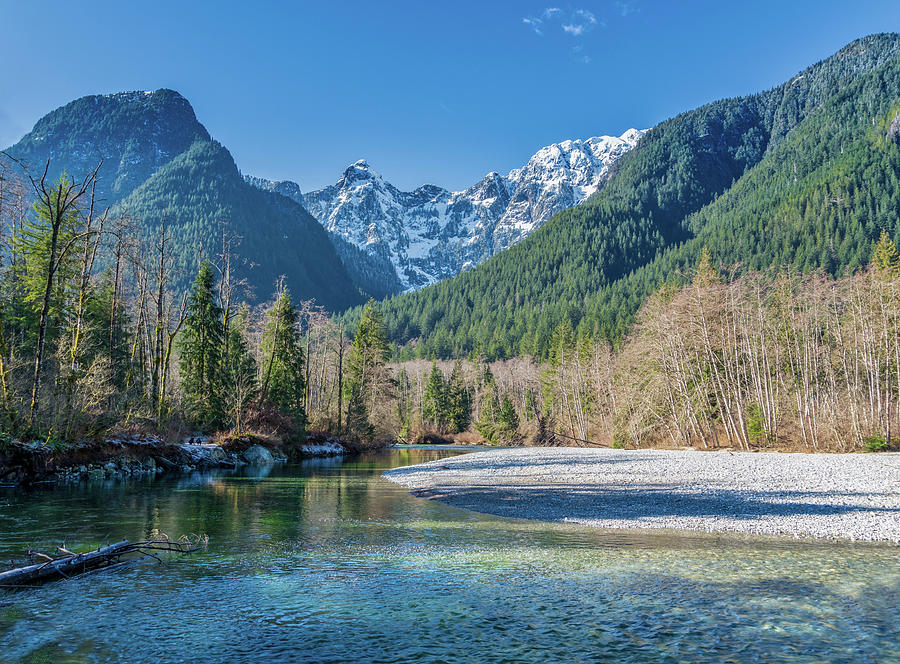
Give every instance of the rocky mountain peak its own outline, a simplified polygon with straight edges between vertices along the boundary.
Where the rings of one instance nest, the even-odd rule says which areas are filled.
[[[54,110],[40,119],[31,131],[7,151],[33,169],[41,167],[48,158],[51,163],[50,176],[55,179],[64,170],[72,174],[82,174],[91,171],[102,161],[98,190],[99,196],[110,203],[121,200],[175,156],[185,151],[196,141],[210,141],[210,135],[198,120],[190,103],[175,90],[162,89],[154,91],[138,91],[82,97]]]
[[[521,168],[515,169],[505,176],[493,170],[464,191],[451,192],[430,183],[409,192],[401,191],[385,180],[364,159],[351,164],[334,185],[302,195],[302,204],[333,235],[368,253],[384,265],[391,265],[396,274],[385,277],[396,279],[403,289],[415,289],[455,275],[519,241],[559,211],[576,205],[598,190],[608,176],[610,166],[623,154],[635,146],[644,132],[632,128],[618,137],[600,136],[582,140],[566,140],[542,148]],[[286,193],[288,184],[249,178],[249,182],[260,188]]]

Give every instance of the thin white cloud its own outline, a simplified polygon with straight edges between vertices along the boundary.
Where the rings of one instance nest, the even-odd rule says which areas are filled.
[[[588,24],[593,25],[597,23],[597,19],[593,13],[587,10],[581,9],[577,9],[572,15],[584,19]]]
[[[542,36],[543,32],[540,27],[543,22],[539,19],[526,17],[521,20],[525,24],[531,26],[535,33]]]
[[[564,10],[558,7],[547,7],[538,14],[524,17],[521,22],[533,30],[537,35],[542,36],[549,31],[557,31],[579,40],[573,48],[573,54],[578,62],[586,64],[591,63],[591,56],[581,53],[583,46],[580,42],[581,38],[594,29],[606,27],[605,21],[600,20],[591,10],[580,8]]]
[[[632,0],[619,0],[615,5],[619,13],[623,18],[631,14],[638,13],[640,10],[636,1]]]
[[[598,26],[603,27],[604,23],[598,19],[594,13],[586,9],[576,9],[566,12],[558,7],[547,7],[537,16],[522,17],[522,22],[530,27],[537,35],[543,35],[546,28],[558,25],[563,32],[572,36],[579,37]]]

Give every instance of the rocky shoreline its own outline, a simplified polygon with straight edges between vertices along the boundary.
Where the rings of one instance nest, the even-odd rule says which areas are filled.
[[[497,516],[575,523],[599,528],[622,529],[662,529],[761,534],[836,540],[900,542],[900,454],[840,454],[746,453],[657,450],[605,450],[578,448],[524,448],[478,452],[388,471],[383,477],[409,488],[414,495],[437,500],[450,505]]]
[[[120,480],[139,477],[151,477],[172,472],[190,472],[214,469],[235,469],[246,466],[265,466],[309,458],[350,455],[355,451],[340,439],[319,434],[307,437],[305,442],[288,446],[269,444],[253,437],[235,438],[226,445],[215,444],[202,437],[192,437],[178,443],[169,443],[156,436],[144,435],[78,443],[59,451],[38,443],[14,443],[0,453],[0,487],[102,480]]]

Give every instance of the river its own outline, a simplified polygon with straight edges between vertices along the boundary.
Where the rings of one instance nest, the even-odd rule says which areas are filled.
[[[254,472],[212,473],[0,493],[0,559],[19,558],[26,547],[51,550],[64,539],[72,547],[146,537],[155,529],[173,536],[205,532],[210,538],[208,551],[159,563],[150,559],[127,568],[25,590],[0,591],[0,662],[435,662],[900,662],[900,557],[897,546],[799,541],[775,538],[613,531],[484,516],[415,497],[379,477],[384,470],[453,454],[448,450],[397,449],[348,460],[317,460]]]

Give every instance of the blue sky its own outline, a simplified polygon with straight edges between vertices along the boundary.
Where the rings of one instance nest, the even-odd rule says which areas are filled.
[[[855,38],[871,33],[900,31],[900,2],[894,1],[654,2],[648,0],[552,2],[352,2],[169,2],[41,2],[0,0],[3,64],[0,68],[0,145],[15,142],[41,115],[81,95],[172,87],[186,96],[211,134],[231,150],[242,172],[278,179],[295,179],[305,191],[333,183],[348,164],[362,157],[402,189],[430,182],[454,189],[467,187],[491,169],[503,172],[520,165],[539,148],[551,142],[646,127],[714,99],[751,93],[776,85]]]

